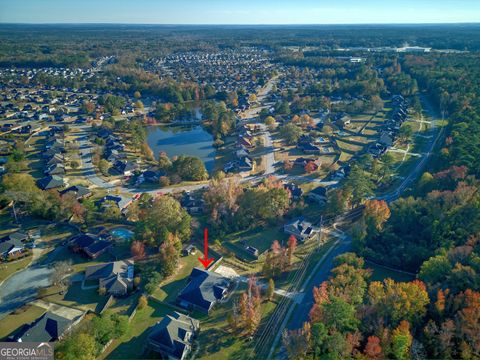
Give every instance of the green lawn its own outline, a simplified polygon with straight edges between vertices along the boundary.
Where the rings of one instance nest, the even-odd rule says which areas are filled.
[[[8,263],[1,263],[0,266],[0,282],[1,282],[16,272],[25,268],[31,262],[32,258],[31,256],[28,257],[14,262]]]
[[[45,313],[45,309],[32,305],[26,305],[18,309],[7,316],[0,321],[0,340],[5,338],[21,328],[25,324],[31,323],[36,319]]]
[[[232,299],[238,297],[239,293],[246,290],[246,286],[241,286],[228,302],[217,307],[213,311],[209,316],[193,314],[201,321],[201,329],[198,338],[199,347],[198,358],[204,360],[229,359],[251,359],[255,358],[252,349],[253,343],[249,341],[247,337],[242,334],[236,333],[232,333],[227,321],[227,315],[231,312],[232,306]],[[277,305],[275,301],[273,302],[266,301],[262,303],[262,322],[266,321]]]
[[[81,290],[81,282],[74,282],[63,295],[59,293],[60,289],[57,287],[52,287],[48,288],[46,296],[42,298],[43,300],[70,307],[77,308],[83,310],[90,310],[95,311],[97,308],[99,303],[103,305],[108,297],[104,296],[100,296],[97,289]]]
[[[149,331],[149,328],[159,321],[166,315],[174,311],[172,309],[164,305],[150,300],[147,307],[138,311],[132,320],[128,331],[124,336],[117,340],[116,339],[99,359],[138,359],[142,355],[143,351]]]
[[[158,289],[154,293],[153,295],[157,300],[173,303],[177,297],[178,293],[186,286],[188,278],[193,268],[200,265],[198,258],[203,256],[201,252],[197,251],[195,255],[191,255],[180,258],[179,266],[178,270],[175,274],[168,278],[163,281]]]
[[[282,241],[287,239],[289,237],[283,232],[283,228],[278,226],[272,227],[258,227],[254,229],[239,232],[235,233],[229,235],[223,239],[220,239],[222,243],[230,242],[243,249],[246,246],[242,244],[243,241],[247,245],[252,246],[258,249],[260,253],[264,252],[270,248],[274,240]]]

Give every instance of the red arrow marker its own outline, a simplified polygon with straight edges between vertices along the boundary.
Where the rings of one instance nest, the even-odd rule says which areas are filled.
[[[198,259],[203,265],[206,270],[208,267],[214,260],[213,258],[208,259],[208,230],[206,227],[204,230],[204,258],[198,258]]]

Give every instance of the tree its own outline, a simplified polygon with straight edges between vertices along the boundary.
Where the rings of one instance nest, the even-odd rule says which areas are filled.
[[[365,221],[367,225],[367,231],[371,231],[374,230],[378,231],[382,230],[385,222],[389,219],[391,214],[387,202],[383,200],[367,200],[364,205],[365,205],[364,215]]]
[[[89,101],[84,101],[82,105],[82,111],[88,114],[92,114],[95,110],[95,105],[94,103]]]
[[[159,153],[158,163],[159,169],[164,171],[168,171],[171,169],[172,165],[172,163],[167,154],[167,153],[162,151],[162,152]]]
[[[182,180],[189,181],[200,181],[208,179],[208,174],[205,168],[203,161],[196,157],[181,155],[177,159],[173,161],[173,170],[176,174],[180,176]]]
[[[256,94],[253,93],[249,95],[248,99],[249,103],[253,103],[257,101],[257,97]]]
[[[366,356],[370,359],[378,359],[382,357],[382,348],[380,344],[380,340],[378,337],[374,336],[369,336],[367,340],[367,344],[365,346],[364,352]]]
[[[162,275],[158,272],[155,271],[148,274],[148,277],[145,277],[149,280],[145,286],[145,291],[150,295],[154,293],[162,279]]]
[[[137,99],[141,98],[141,95],[140,90],[139,92],[138,90],[134,92],[134,98]]]
[[[266,294],[267,299],[270,301],[272,300],[274,296],[275,286],[274,280],[271,277],[269,280],[267,289]]]
[[[181,206],[177,200],[170,196],[159,196],[153,200],[151,204],[147,209],[143,209],[139,215],[139,220],[135,231],[136,239],[149,243],[149,244],[159,246],[165,241],[169,234],[176,234],[182,242],[190,237],[191,231],[190,227],[191,217]]]
[[[383,317],[383,320],[386,325],[397,326],[401,320],[405,320],[415,325],[419,323],[426,314],[426,308],[430,300],[425,286],[421,281],[417,280],[410,282],[396,282],[388,277],[383,283],[377,282],[371,282],[368,291],[368,301],[375,313]]]
[[[444,255],[438,255],[433,257],[432,257],[423,263],[420,269],[419,275],[419,279],[425,282],[432,287],[436,286],[443,283],[446,279],[448,275],[450,275],[452,270],[452,266],[448,258]]]
[[[349,332],[356,331],[359,325],[359,321],[355,315],[355,308],[354,306],[339,298],[332,296],[330,296],[329,302],[322,304],[323,310],[323,318],[322,320],[325,324],[327,328],[334,328],[343,333]]]
[[[292,170],[293,168],[293,163],[287,159],[288,160],[284,160],[283,165],[284,170],[287,172]]]
[[[97,347],[94,336],[84,333],[75,333],[59,343],[55,350],[55,358],[63,360],[88,360],[95,359],[97,355]]]
[[[210,185],[205,193],[203,198],[205,202],[206,209],[210,215],[212,222],[218,224],[222,221],[230,222],[233,216],[239,210],[238,198],[243,193],[243,189],[237,178],[231,178],[219,179],[215,178],[210,181]]]
[[[171,233],[169,233],[166,240],[162,244],[160,247],[160,256],[162,272],[165,277],[171,275],[177,267],[178,262],[180,255],[180,242],[177,236]]]
[[[275,123],[275,118],[272,116],[267,116],[265,119],[265,125],[269,126],[273,126]]]
[[[398,135],[399,139],[403,142],[408,142],[410,141],[413,134],[413,130],[410,124],[403,124],[405,125],[401,126],[399,132],[398,130]]]
[[[311,336],[311,330],[310,323],[305,322],[302,328],[298,330],[285,330],[282,336],[282,341],[287,351],[288,359],[303,359],[309,349]]]
[[[134,259],[136,260],[140,260],[145,258],[146,254],[145,250],[145,246],[143,242],[139,241],[133,241],[131,247],[131,253]]]
[[[353,166],[349,175],[345,182],[344,187],[351,193],[352,199],[352,203],[355,205],[359,205],[364,200],[369,197],[374,195],[373,191],[375,187],[373,183],[370,179],[366,174],[364,170],[357,166]]]
[[[60,287],[61,291],[65,291],[69,284],[69,280],[68,275],[72,270],[72,261],[70,260],[68,261],[59,261],[55,262],[53,267],[53,271],[50,276],[50,281],[51,279],[52,284]]]
[[[314,172],[317,168],[317,166],[314,161],[308,161],[304,167],[304,171],[308,174],[310,174]]]
[[[120,209],[115,201],[107,200],[109,201],[106,201],[102,204],[103,208],[103,215],[105,219],[112,220],[116,220],[120,219],[122,215]]]
[[[284,139],[287,144],[292,145],[297,143],[302,133],[301,129],[297,126],[291,123],[290,123],[281,127],[279,131],[281,137]]]
[[[109,169],[111,168],[111,164],[105,159],[101,159],[98,165],[99,171],[105,176],[109,176]]]
[[[402,320],[397,328],[393,331],[392,336],[392,354],[395,359],[402,360],[406,360],[410,358],[409,356],[410,350],[412,343],[413,338],[410,332],[410,325],[408,321]]]
[[[144,107],[144,105],[142,101],[138,100],[134,103],[134,107],[138,110],[143,111]]]

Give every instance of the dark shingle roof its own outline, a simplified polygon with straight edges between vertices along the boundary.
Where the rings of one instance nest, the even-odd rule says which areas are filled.
[[[215,303],[222,298],[224,289],[228,287],[228,280],[218,274],[197,268],[194,268],[190,276],[190,281],[186,287],[182,291],[178,297],[180,300],[184,300],[201,308],[208,311],[213,303]]]
[[[32,323],[26,326],[15,336],[15,340],[22,340],[22,342],[50,342],[58,340],[71,325],[72,321],[70,320],[55,314],[47,312]]]
[[[165,316],[162,321],[156,324],[153,328],[148,338],[149,342],[153,342],[160,345],[168,353],[178,359],[182,358],[186,346],[191,344],[190,340],[186,338],[188,332],[193,333],[197,331],[199,327],[199,321],[178,312],[175,312],[171,315]]]
[[[63,187],[64,185],[64,181],[62,177],[54,175],[50,176],[48,176],[37,181],[37,185],[43,190],[53,189],[54,188]]]

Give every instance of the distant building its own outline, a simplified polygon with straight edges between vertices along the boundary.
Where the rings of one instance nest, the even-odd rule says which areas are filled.
[[[309,192],[308,194],[308,198],[315,201],[320,204],[323,204],[327,202],[327,190],[326,188],[322,186],[319,186]]]

